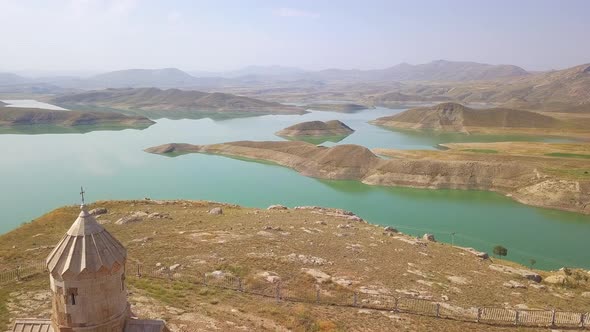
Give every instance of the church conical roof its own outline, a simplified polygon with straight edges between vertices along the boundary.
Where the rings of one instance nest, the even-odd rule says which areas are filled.
[[[117,240],[102,226],[97,221],[87,210],[83,204],[80,213],[78,217],[48,257],[46,262],[49,271],[53,276],[70,277],[74,277],[82,274],[109,273],[124,266],[126,259],[126,250],[122,244]]]

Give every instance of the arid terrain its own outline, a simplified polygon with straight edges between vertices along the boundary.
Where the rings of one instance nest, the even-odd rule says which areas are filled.
[[[0,127],[28,126],[37,125],[49,125],[59,127],[94,126],[117,126],[123,128],[146,128],[155,123],[147,118],[140,116],[131,116],[118,113],[67,111],[32,108],[24,108],[4,106],[0,105]]]
[[[137,264],[141,264],[143,273],[173,269],[176,274],[195,276],[210,272],[213,280],[218,276],[231,275],[242,278],[245,287],[273,290],[278,283],[294,292],[316,294],[316,285],[322,289],[322,295],[358,292],[360,301],[365,295],[378,294],[434,300],[447,309],[486,306],[504,308],[570,310],[580,312],[590,312],[588,271],[566,269],[552,272],[535,271],[495,258],[483,259],[468,251],[448,245],[401,234],[394,229],[372,225],[345,211],[310,207],[290,209],[280,206],[258,209],[201,201],[97,201],[92,207],[100,223],[128,248],[127,279],[133,312],[143,317],[165,319],[172,331],[251,330],[288,331],[381,331],[388,330],[411,331],[542,331],[547,329],[500,327],[395,312],[282,301],[235,291],[218,289],[189,282],[134,276]],[[0,272],[43,260],[76,218],[80,208],[73,206],[55,210],[0,237]],[[0,288],[0,324],[5,327],[16,317],[46,317],[50,306],[47,276],[41,274]]]
[[[345,137],[353,133],[355,131],[339,120],[331,120],[329,121],[312,121],[299,123],[276,132],[276,135],[284,137],[304,137],[308,136],[315,137],[320,137],[341,136]]]
[[[103,110],[113,110],[155,118],[164,117],[197,117],[202,114],[213,113],[235,113],[245,115],[280,114],[302,114],[306,111],[300,107],[284,105],[276,102],[271,102],[225,93],[216,92],[212,93],[174,89],[163,90],[156,88],[130,88],[126,89],[111,89],[91,91],[58,96],[49,101],[67,108],[83,108]]]
[[[324,179],[358,180],[366,184],[386,186],[400,186],[435,189],[447,188],[454,189],[495,191],[506,195],[522,203],[537,206],[577,212],[586,214],[590,213],[590,165],[585,154],[568,155],[568,150],[561,150],[559,145],[547,149],[558,154],[545,156],[504,154],[492,149],[466,148],[460,151],[452,149],[448,151],[418,151],[379,149],[372,151],[359,145],[340,145],[328,148],[304,142],[261,142],[241,141],[210,145],[168,144],[147,149],[151,153],[165,154],[206,153],[268,161],[292,168],[304,175]],[[570,148],[575,150],[586,149],[584,144],[575,144]]]
[[[590,138],[590,122],[587,116],[579,115],[547,112],[543,113],[505,108],[470,108],[460,104],[448,102],[439,104],[429,107],[414,108],[392,116],[382,117],[370,122],[376,125],[390,128],[428,130],[452,132],[472,133],[519,134],[564,136]]]

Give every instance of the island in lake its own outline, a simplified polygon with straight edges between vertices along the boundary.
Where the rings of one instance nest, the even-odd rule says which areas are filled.
[[[340,145],[328,148],[298,141],[286,142],[267,141],[263,142],[240,141],[211,145],[169,144],[148,148],[146,152],[161,154],[205,153],[267,161],[294,169],[303,175],[325,179],[357,180],[369,185],[396,186],[436,189],[486,190],[502,193],[524,204],[590,214],[590,169],[587,159],[579,156],[590,156],[590,152],[585,144],[556,145],[548,144],[544,146],[546,154],[541,156],[536,153],[528,152],[530,143],[521,143],[521,154],[517,155],[494,149],[494,144],[485,149],[480,145],[473,148],[463,146],[458,149],[452,147],[445,151],[415,151],[384,149],[371,150],[357,145]],[[390,157],[385,159],[378,155]]]
[[[220,117],[251,116],[269,114],[302,114],[307,113],[303,108],[231,94],[218,92],[212,93],[175,89],[164,90],[156,88],[124,88],[122,89],[113,89],[97,90],[58,96],[51,99],[51,103],[67,108],[122,112],[128,114],[147,116],[151,118],[200,118],[215,115]]]
[[[316,144],[328,141],[338,142],[354,132],[354,130],[342,122],[337,120],[332,120],[328,121],[309,121],[293,125],[275,133],[278,136],[293,140],[301,140]]]
[[[415,108],[390,116],[382,117],[372,121],[370,123],[388,128],[428,130],[467,133],[502,133],[584,137],[590,137],[590,117],[574,117],[556,113],[545,113],[505,108],[471,108],[457,103],[447,102],[428,107]]]

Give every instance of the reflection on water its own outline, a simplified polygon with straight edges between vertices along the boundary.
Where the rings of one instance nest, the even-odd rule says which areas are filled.
[[[0,100],[1,101],[9,105],[6,106],[21,108],[36,108],[54,110],[62,110],[67,111],[67,109],[54,105],[34,100]]]

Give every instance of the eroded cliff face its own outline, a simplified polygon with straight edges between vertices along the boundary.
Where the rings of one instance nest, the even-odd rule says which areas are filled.
[[[458,160],[438,159],[434,156],[414,159],[409,156],[401,154],[391,159],[380,158],[367,148],[356,145],[340,145],[328,148],[303,142],[262,142],[241,141],[210,145],[169,144],[145,150],[154,153],[188,153],[192,152],[207,153],[269,161],[291,168],[307,176],[325,179],[348,180],[357,180],[369,185],[396,186],[435,189],[485,190],[502,193],[524,204],[590,214],[590,182],[577,181],[560,178],[554,175],[541,173],[534,162],[519,161],[495,160]]]
[[[383,163],[361,181],[373,185],[404,186],[435,189],[444,189],[486,190],[507,193],[524,184],[537,180],[537,175],[533,167],[516,163],[503,163],[472,161],[430,160],[409,160],[391,159]]]

